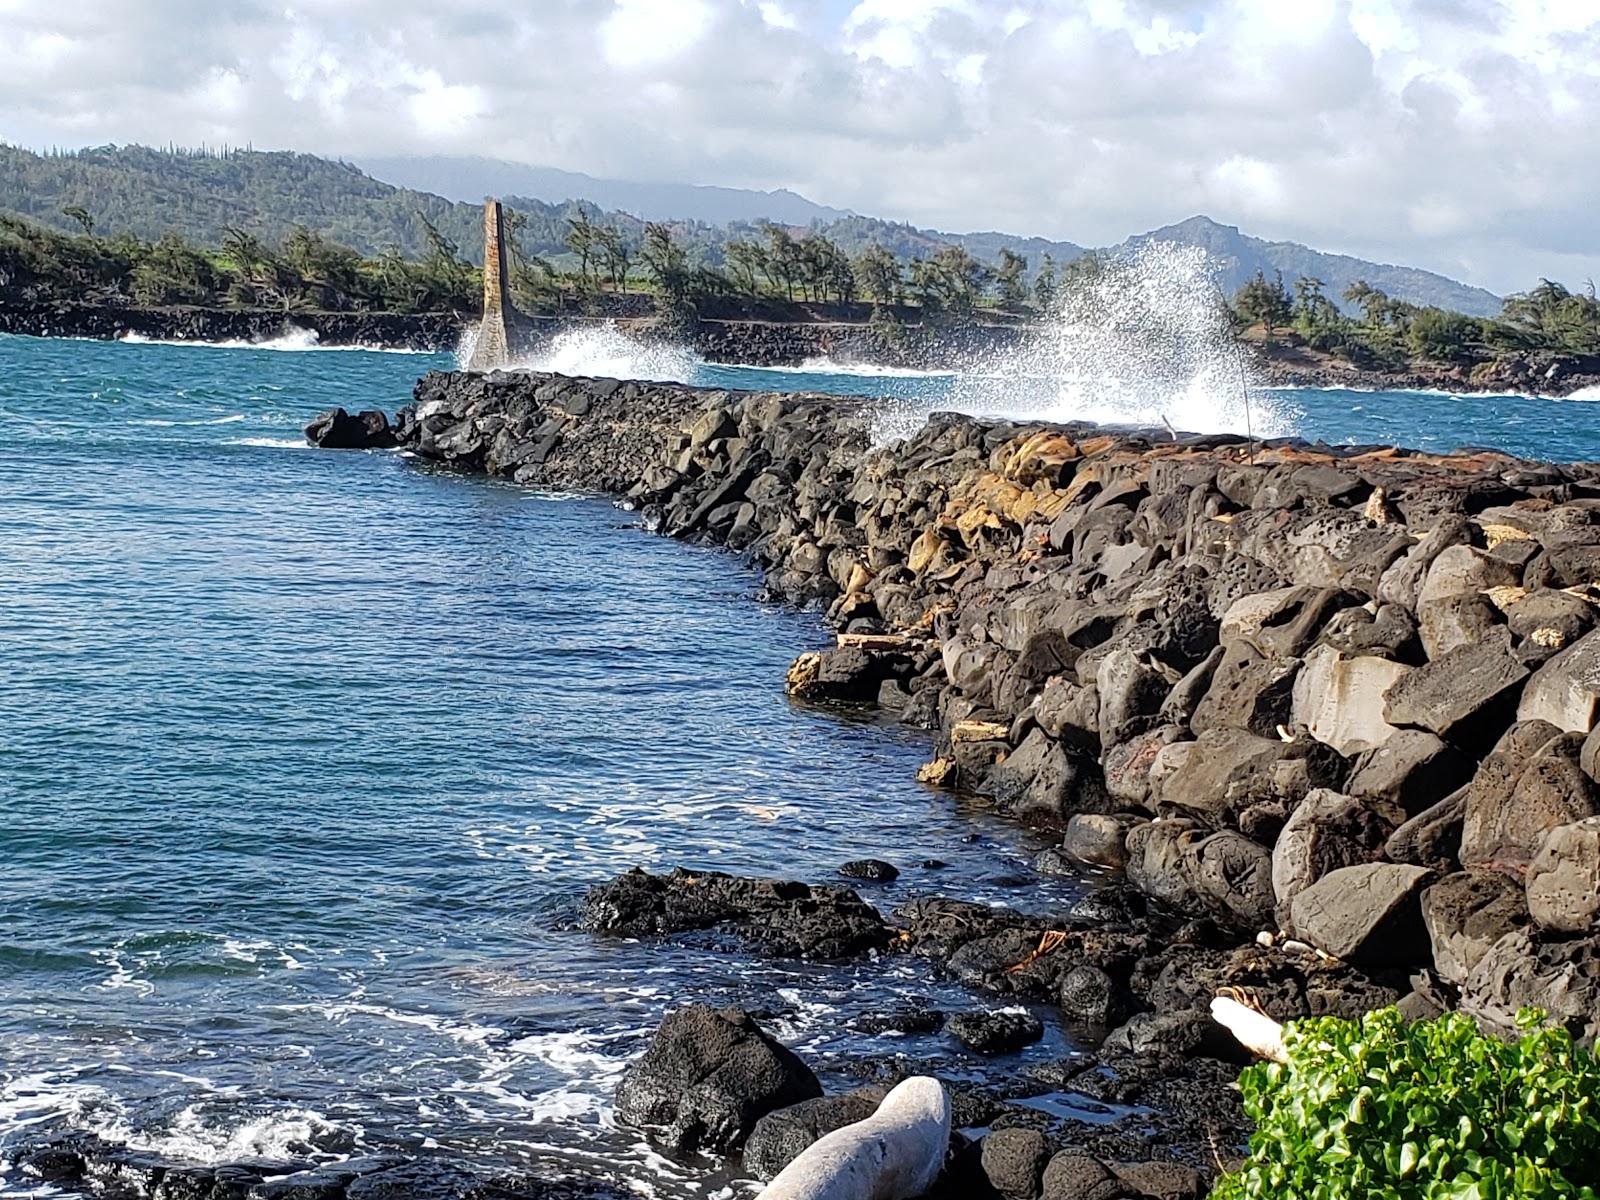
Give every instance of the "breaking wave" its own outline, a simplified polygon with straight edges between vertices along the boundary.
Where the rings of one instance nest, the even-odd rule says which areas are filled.
[[[633,338],[615,323],[608,321],[559,331],[532,351],[516,358],[507,369],[548,372],[571,376],[691,383],[700,361],[689,349],[673,343]],[[458,365],[462,370],[470,360],[479,329],[475,325],[466,329],[456,355]]]
[[[288,324],[278,336],[256,340],[243,339],[199,340],[154,338],[135,332],[129,332],[116,339],[122,343],[138,345],[158,345],[223,349],[267,350],[293,352],[322,351],[358,351],[392,353],[425,353],[405,347],[394,347],[372,344],[349,344],[323,345],[316,330]]]
[[[1209,256],[1201,249],[1157,243],[1127,257],[1105,262],[1097,274],[1064,290],[1054,314],[1024,344],[956,378],[947,395],[934,402],[901,401],[886,405],[879,419],[879,436],[891,440],[912,434],[935,408],[1028,420],[1084,420],[1113,425],[1164,428],[1187,432],[1284,436],[1295,431],[1295,410],[1282,398],[1259,390],[1223,316]]]

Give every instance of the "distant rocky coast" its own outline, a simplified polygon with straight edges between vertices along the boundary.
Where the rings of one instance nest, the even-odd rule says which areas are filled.
[[[703,320],[669,331],[649,317],[615,316],[520,317],[518,352],[531,352],[560,331],[613,320],[640,340],[687,338],[695,354],[707,361],[758,366],[797,366],[814,359],[930,370],[965,370],[1024,344],[1031,331],[1026,323],[943,326],[904,325],[890,331],[857,321]],[[472,319],[457,313],[295,312],[178,307],[143,309],[76,303],[0,303],[0,333],[102,339],[136,336],[154,340],[266,342],[307,330],[324,346],[361,346],[447,352],[456,349]],[[1346,361],[1282,342],[1248,348],[1258,378],[1267,386],[1517,393],[1561,396],[1600,384],[1600,357],[1541,351],[1507,355],[1472,371],[1435,364],[1415,364],[1402,370],[1357,367]]]
[[[839,641],[794,663],[786,687],[799,702],[872,708],[938,735],[925,782],[983,795],[1057,839],[1036,864],[1041,873],[1104,871],[1105,885],[1069,911],[1013,911],[925,898],[885,914],[843,885],[774,884],[695,874],[624,876],[590,895],[584,922],[597,933],[672,938],[716,927],[761,954],[839,958],[908,954],[992,997],[995,1010],[945,1027],[972,1054],[1001,1052],[1038,1036],[1038,1027],[999,1009],[1017,1000],[1054,1005],[1097,1051],[1049,1080],[1017,1079],[1017,1096],[1054,1084],[1155,1114],[1137,1121],[1013,1126],[958,1154],[948,1176],[1005,1196],[1051,1197],[1048,1172],[1062,1156],[1110,1181],[1096,1196],[1193,1195],[1245,1135],[1230,1091],[1239,1053],[1205,1012],[1219,991],[1246,996],[1278,1020],[1396,1005],[1413,1017],[1456,1008],[1507,1032],[1522,1007],[1540,1008],[1592,1046],[1600,1024],[1600,466],[1539,464],[1491,452],[1439,457],[1398,450],[936,416],[907,443],[873,445],[870,401],[508,373],[427,375],[399,415],[327,413],[306,430],[324,446],[403,446],[421,458],[526,484],[610,493],[638,508],[651,529],[748,554],[776,599],[823,608]],[[799,1145],[857,1111],[842,1096],[776,1120]],[[640,1107],[633,1120],[678,1150],[694,1115],[667,1103]],[[1130,1181],[1128,1162],[1170,1171],[1161,1185]],[[732,1150],[757,1131],[743,1128],[713,1151]]]

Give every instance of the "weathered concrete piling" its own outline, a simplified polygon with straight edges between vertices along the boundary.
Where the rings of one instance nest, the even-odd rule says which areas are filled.
[[[1253,982],[1263,955],[1318,951],[1401,983],[1414,1012],[1457,1005],[1502,1028],[1522,1005],[1540,1006],[1588,1040],[1600,1033],[1600,734],[1594,733],[1600,699],[1600,467],[1539,464],[1489,452],[1436,457],[1387,448],[1338,448],[937,416],[905,444],[872,446],[869,401],[528,375],[429,375],[394,425],[397,440],[420,456],[529,483],[625,495],[662,531],[749,552],[777,597],[823,605],[838,630],[866,635],[796,665],[790,686],[810,700],[875,703],[941,735],[931,778],[993,795],[1024,820],[1061,829],[1061,847],[1045,857],[1125,870],[1128,880],[1163,905],[1234,929],[1240,954],[1206,986]],[[1279,1020],[1317,1010],[1316,997],[1260,980],[1259,997]]]

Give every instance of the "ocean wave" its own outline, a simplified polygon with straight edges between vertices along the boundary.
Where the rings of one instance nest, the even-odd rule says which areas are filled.
[[[240,446],[259,447],[287,449],[304,449],[309,448],[309,443],[303,438],[278,438],[259,436],[227,440],[224,444]]]
[[[244,414],[236,414],[221,417],[186,420],[155,418],[136,419],[131,423],[136,425],[158,427],[193,427],[222,425],[242,422],[247,419]]]
[[[825,355],[808,358],[798,365],[765,365],[725,364],[733,369],[792,374],[817,374],[864,378],[945,379],[955,378],[961,373],[950,369],[934,370],[837,360]],[[724,364],[706,364],[712,366]]]
[[[203,340],[154,338],[134,332],[127,333],[117,340],[125,344],[170,346],[235,350],[267,350],[291,352],[326,351],[356,351],[372,353],[423,354],[432,352],[406,347],[394,347],[377,344],[358,343],[323,345],[316,330],[289,325],[281,335],[258,340],[240,339]]]

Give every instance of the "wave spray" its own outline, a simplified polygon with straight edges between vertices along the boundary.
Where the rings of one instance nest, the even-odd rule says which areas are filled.
[[[877,427],[880,438],[893,439],[913,434],[931,411],[952,409],[977,415],[1063,422],[1075,420],[1199,433],[1229,432],[1257,436],[1284,436],[1294,432],[1294,413],[1278,398],[1253,387],[1252,371],[1235,341],[1213,275],[1213,263],[1202,249],[1158,242],[1072,278],[1063,287],[1054,312],[1024,342],[959,376],[938,402],[904,402],[885,407]]]

